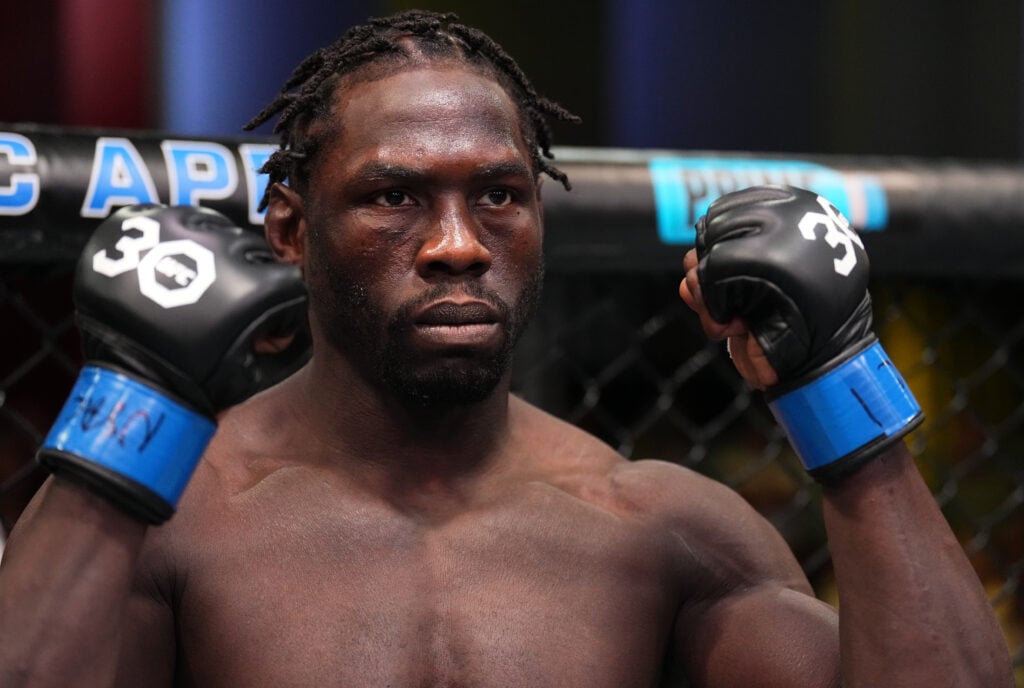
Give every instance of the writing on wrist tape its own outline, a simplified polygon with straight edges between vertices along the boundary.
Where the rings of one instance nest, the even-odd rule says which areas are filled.
[[[175,506],[216,428],[214,422],[174,401],[159,391],[123,374],[98,366],[85,366],[52,428],[44,441],[41,452],[56,452],[71,456],[139,484],[165,501],[171,507]]]
[[[876,446],[884,446],[913,429],[924,418],[921,409],[902,377],[879,343],[875,343],[817,379],[770,402],[769,406],[776,419],[785,430],[797,454],[807,469],[812,472]]]

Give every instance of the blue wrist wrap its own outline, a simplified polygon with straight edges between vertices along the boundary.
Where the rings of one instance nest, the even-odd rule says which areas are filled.
[[[879,343],[875,343],[812,382],[771,401],[769,406],[776,419],[785,430],[798,456],[812,475],[826,473],[831,469],[858,457],[865,458],[913,429],[923,418],[922,411],[899,372],[889,359]]]
[[[160,496],[173,510],[216,428],[214,422],[172,400],[159,391],[123,374],[101,367],[85,366],[40,451],[57,452],[73,456],[135,482]]]

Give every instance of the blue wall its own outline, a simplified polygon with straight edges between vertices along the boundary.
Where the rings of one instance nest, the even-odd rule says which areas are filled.
[[[0,42],[0,120],[101,127],[157,127],[187,135],[242,135],[241,127],[272,98],[299,60],[358,21],[414,5],[432,9],[453,9],[504,44],[545,94],[585,117],[583,126],[556,125],[556,144],[722,150],[940,156],[1017,159],[1024,144],[1024,91],[1021,87],[1023,3],[936,3],[932,0],[825,0],[776,4],[761,0],[519,0],[502,3],[457,0],[50,0],[12,4],[2,25],[8,30]]]
[[[609,46],[605,68],[609,83],[607,103],[609,139],[626,146],[680,148],[684,149],[799,150],[810,148],[820,138],[822,97],[822,15],[815,3],[772,3],[761,0],[732,0],[717,2],[667,2],[660,0],[609,0],[607,21]]]
[[[286,2],[239,0],[174,0],[161,3],[160,32],[160,126],[180,134],[201,135],[240,135],[242,126],[274,97],[297,63],[316,48],[331,42],[350,26],[372,15],[375,3],[331,0],[290,0]],[[259,133],[269,133],[268,124]]]

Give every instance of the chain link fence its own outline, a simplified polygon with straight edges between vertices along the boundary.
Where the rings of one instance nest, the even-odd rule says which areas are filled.
[[[600,273],[551,273],[539,314],[521,344],[514,374],[515,392],[600,437],[628,458],[658,458],[689,466],[737,489],[785,535],[822,599],[836,603],[836,590],[821,517],[819,492],[803,471],[760,396],[747,388],[734,370],[721,344],[706,342],[695,318],[677,297],[678,274]],[[1024,603],[1019,593],[1024,565],[1024,319],[1019,304],[1024,297],[1024,285],[1008,281],[962,280],[909,281],[885,276],[872,284],[877,332],[927,413],[926,423],[909,437],[909,443],[927,480],[983,582],[1004,629],[1020,683],[1024,685]],[[5,268],[0,287],[0,319],[9,329],[0,366],[0,518],[7,531],[44,477],[31,458],[68,393],[81,363],[70,300],[70,264]]]
[[[804,472],[759,393],[750,390],[735,371],[721,343],[707,342],[695,317],[677,297],[679,275],[611,274],[550,276],[546,300],[521,349],[515,374],[518,393],[599,436],[630,458],[660,458],[685,465],[734,487],[781,531],[797,555],[820,597],[835,605],[837,594],[821,516],[819,491]],[[1003,281],[909,281],[887,277],[872,284],[878,335],[927,413],[926,422],[909,437],[909,444],[927,481],[982,580],[1002,624],[1020,685],[1024,685],[1024,600],[1020,595],[1024,558],[1024,318],[1019,304],[1024,295],[1023,284]]]

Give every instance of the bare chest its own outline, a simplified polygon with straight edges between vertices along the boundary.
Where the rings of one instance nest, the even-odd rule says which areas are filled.
[[[313,502],[278,506],[258,514],[241,510],[239,520],[211,532],[191,563],[178,607],[179,650],[189,674],[183,682],[196,685],[299,686],[654,686],[678,604],[672,585],[673,570],[661,535],[548,487],[538,487],[501,502],[434,522],[373,503],[346,504],[326,513]]]

